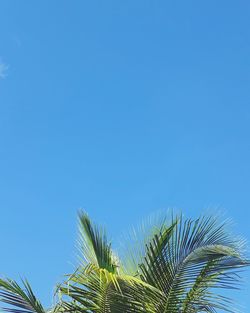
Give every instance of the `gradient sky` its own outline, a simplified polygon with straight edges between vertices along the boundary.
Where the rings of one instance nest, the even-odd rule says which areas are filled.
[[[182,209],[186,216],[197,216],[210,208],[212,213],[220,209],[235,221],[235,231],[250,240],[250,92],[250,4],[249,0],[171,1],[126,0],[86,1],[36,1],[0,0],[0,245],[1,249],[0,274],[16,278],[26,276],[43,302],[48,306],[51,302],[54,284],[60,281],[63,274],[72,272],[75,261],[76,217],[78,208],[85,208],[93,219],[107,226],[114,241],[127,229],[151,213],[166,208]],[[250,276],[248,272],[245,276],[248,280],[242,293],[234,294],[242,304],[249,304]]]

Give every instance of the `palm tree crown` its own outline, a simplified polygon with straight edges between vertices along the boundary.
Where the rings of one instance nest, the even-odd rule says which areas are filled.
[[[243,254],[243,241],[232,236],[226,230],[226,223],[220,223],[216,217],[208,216],[202,216],[196,220],[186,219],[181,215],[162,219],[148,228],[143,240],[138,240],[141,234],[135,236],[134,245],[128,251],[126,258],[121,259],[113,251],[104,229],[93,224],[87,214],[81,211],[79,215],[79,236],[78,245],[80,252],[80,258],[79,265],[73,274],[69,275],[64,283],[60,284],[57,289],[58,299],[57,304],[49,310],[45,310],[34,294],[27,280],[22,281],[23,287],[20,287],[18,283],[9,279],[0,279],[0,301],[7,304],[2,310],[12,313],[45,313],[49,311],[64,313],[69,312],[79,313],[83,312],[94,313],[164,313],[233,312],[237,312],[233,301],[218,291],[222,289],[238,289],[240,282],[239,271],[250,264]]]

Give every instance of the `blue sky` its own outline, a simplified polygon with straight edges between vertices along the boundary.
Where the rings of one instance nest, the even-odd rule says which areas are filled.
[[[50,305],[54,284],[60,281],[63,274],[71,272],[75,263],[76,213],[79,208],[85,208],[94,219],[108,228],[113,239],[120,238],[120,234],[149,214],[165,208],[182,209],[186,216],[197,216],[210,208],[212,213],[220,209],[235,221],[235,231],[250,240],[249,222],[250,214],[250,96],[249,92],[250,74],[250,4],[248,0],[236,1],[150,1],[146,0],[110,1],[17,1],[2,0],[0,4],[0,241],[1,250],[0,274],[16,278],[26,275],[44,303]],[[250,282],[243,292],[235,296],[245,306],[249,301]]]

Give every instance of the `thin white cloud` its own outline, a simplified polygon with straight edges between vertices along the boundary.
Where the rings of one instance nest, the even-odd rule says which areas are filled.
[[[8,65],[3,62],[0,60],[0,79],[4,79],[7,75]]]

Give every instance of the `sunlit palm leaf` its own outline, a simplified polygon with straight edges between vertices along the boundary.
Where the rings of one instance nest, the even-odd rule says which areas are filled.
[[[87,214],[81,211],[79,213],[79,248],[81,255],[82,265],[86,266],[88,264],[93,264],[99,267],[107,270],[110,272],[115,272],[117,265],[113,254],[111,248],[111,243],[108,242],[105,230],[104,229],[93,224],[90,220]]]
[[[78,305],[82,306],[83,311],[96,312],[100,313],[105,312],[151,312],[153,311],[148,309],[153,306],[157,306],[159,301],[159,297],[164,296],[160,291],[146,283],[135,277],[123,274],[121,275],[110,273],[105,270],[95,269],[92,267],[89,272],[84,271],[76,276],[70,278],[70,279],[65,285],[60,287],[61,292],[66,295],[71,297]],[[146,306],[149,311],[144,311]]]

